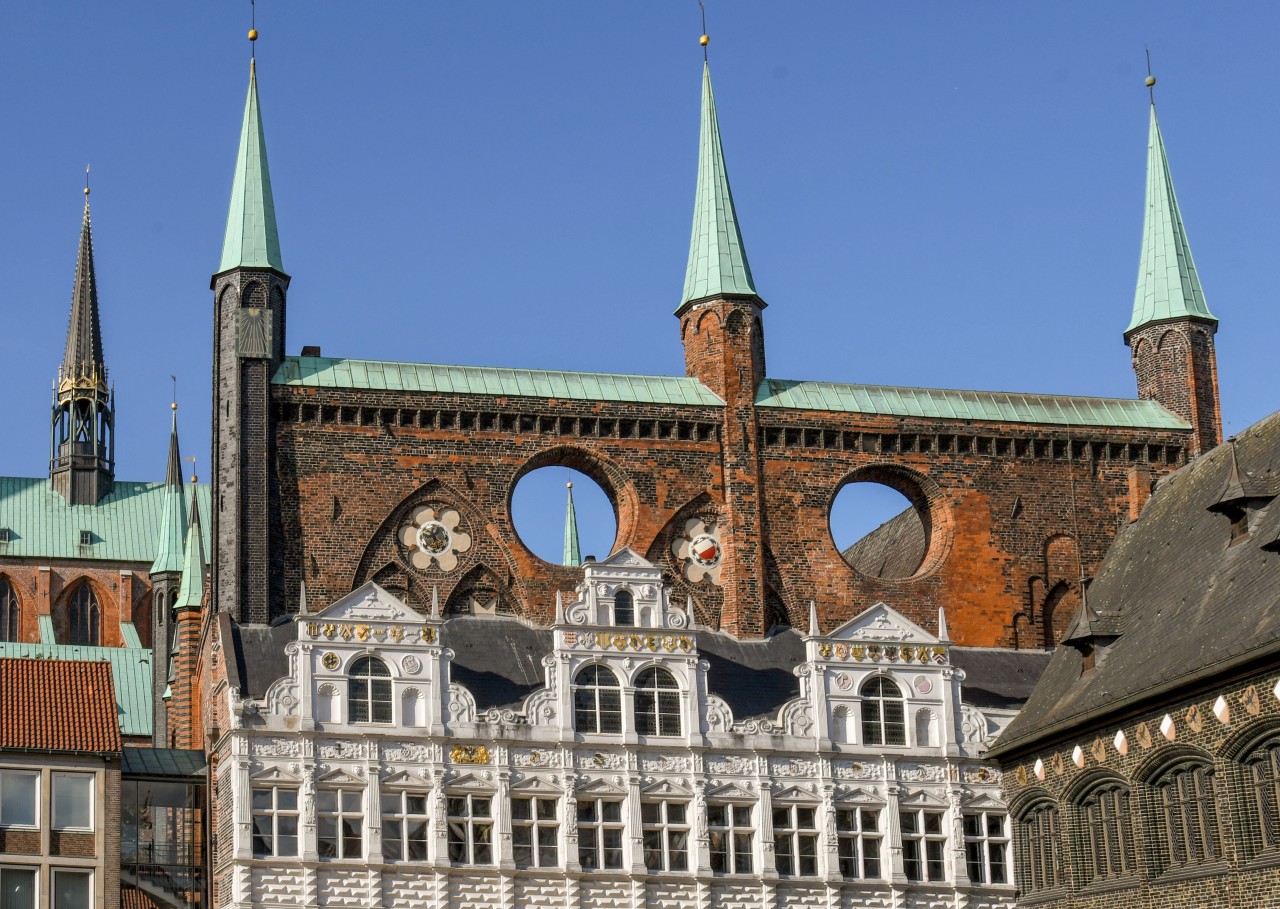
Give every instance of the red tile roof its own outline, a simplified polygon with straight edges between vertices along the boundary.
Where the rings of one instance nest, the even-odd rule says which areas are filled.
[[[0,748],[60,751],[119,752],[122,747],[118,715],[110,664],[99,662],[11,658],[0,658]]]
[[[162,904],[145,893],[135,888],[123,884],[120,891],[121,899],[121,909],[161,909]]]

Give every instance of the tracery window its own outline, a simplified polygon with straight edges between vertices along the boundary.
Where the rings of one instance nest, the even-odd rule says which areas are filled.
[[[575,728],[577,732],[616,734],[622,732],[621,690],[616,676],[607,668],[596,664],[585,666],[575,677],[573,689],[574,696]]]
[[[818,842],[816,808],[812,806],[798,805],[774,806],[773,817],[776,869],[781,876],[813,876],[818,874],[817,863]]]
[[[1060,848],[1061,824],[1057,806],[1046,800],[1029,807],[1018,819],[1018,836],[1014,838],[1018,848],[1017,873],[1021,890],[1027,894],[1055,890],[1064,885],[1064,880]]]
[[[20,630],[19,620],[20,616],[19,602],[16,591],[8,578],[0,575],[0,641],[15,642],[19,640]]]
[[[1245,761],[1245,788],[1251,826],[1256,827],[1256,849],[1261,850],[1280,850],[1280,740],[1272,740],[1252,752]]]
[[[349,721],[353,723],[389,723],[393,722],[392,709],[392,688],[389,669],[379,658],[364,655],[352,663],[348,678]]]
[[[635,711],[637,732],[643,735],[672,736],[681,735],[680,691],[672,675],[664,669],[651,667],[641,672],[637,678],[635,688]]]
[[[878,745],[906,745],[904,702],[901,691],[893,681],[883,676],[877,676],[865,682],[860,691],[862,702],[862,730],[864,743]]]
[[[97,599],[88,581],[82,581],[73,592],[69,602],[69,644],[99,646],[100,607]]]
[[[635,625],[634,605],[632,594],[625,590],[620,590],[615,593],[614,604],[614,626]]]
[[[1133,874],[1136,870],[1129,792],[1121,783],[1112,782],[1100,785],[1087,792],[1078,802],[1081,822],[1081,846],[1079,853],[1080,883],[1085,885],[1107,881]]]
[[[1194,866],[1216,861],[1222,857],[1211,767],[1197,763],[1184,763],[1167,771],[1156,782],[1157,835],[1163,843],[1166,868]]]

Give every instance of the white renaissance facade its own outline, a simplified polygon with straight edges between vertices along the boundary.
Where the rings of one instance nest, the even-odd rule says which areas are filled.
[[[587,562],[575,602],[558,608],[552,629],[536,631],[514,619],[449,619],[421,615],[370,582],[317,613],[295,617],[296,640],[285,646],[289,671],[255,700],[223,687],[231,723],[215,744],[214,896],[217,907],[593,907],[1004,907],[1014,905],[1008,827],[996,769],[979,759],[978,748],[1009,716],[985,715],[962,702],[963,672],[951,665],[951,644],[879,603],[828,634],[799,635],[790,697],[766,715],[735,717],[730,703],[750,703],[755,673],[748,654],[773,642],[742,642],[690,626],[690,614],[670,601],[659,569],[625,548],[603,562]],[[473,693],[451,678],[450,626],[453,621],[492,622],[496,650],[504,630],[516,627],[547,639],[543,684],[516,704],[479,710]],[[716,658],[700,655],[700,642],[729,641]]]

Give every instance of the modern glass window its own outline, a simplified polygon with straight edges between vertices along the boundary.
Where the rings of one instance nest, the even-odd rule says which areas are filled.
[[[545,868],[558,866],[558,844],[559,828],[558,799],[544,797],[512,798],[511,805],[512,812],[513,856],[516,866],[524,868]]]
[[[690,833],[687,802],[665,801],[642,802],[641,809],[643,845],[646,868],[651,871],[688,871],[688,850]]]
[[[36,909],[36,870],[26,868],[0,867],[0,909]]]
[[[1163,840],[1167,867],[1176,868],[1203,864],[1221,859],[1217,816],[1212,781],[1212,768],[1199,764],[1184,764],[1169,770],[1157,783],[1158,836]]]
[[[97,599],[88,581],[83,581],[74,589],[69,602],[69,644],[99,646],[100,607]]]
[[[637,732],[642,735],[678,736],[681,732],[680,690],[671,674],[664,669],[651,667],[641,672],[637,678],[635,688],[635,710]]]
[[[581,733],[599,733],[616,734],[622,732],[621,690],[616,676],[607,668],[595,664],[584,667],[575,677],[573,689],[574,694],[575,730]]]
[[[947,841],[944,823],[945,812],[920,809],[900,811],[900,821],[902,834],[904,871],[908,880],[937,882],[946,880],[945,854]]]
[[[1015,838],[1018,848],[1018,875],[1021,891],[1028,893],[1036,893],[1058,889],[1064,882],[1061,860],[1061,828],[1057,806],[1049,802],[1040,802],[1027,809],[1018,819],[1019,836]]]
[[[754,828],[752,821],[752,809],[750,805],[710,804],[707,808],[707,817],[710,847],[710,861],[712,870],[721,873],[751,873],[753,848]]]
[[[817,810],[814,806],[790,805],[773,808],[773,820],[776,866],[778,873],[783,876],[813,876],[818,874],[817,861],[818,844],[817,821]]]
[[[0,770],[0,826],[21,826],[34,827],[37,823],[37,809],[40,773],[34,771]]]
[[[615,593],[614,604],[614,626],[635,625],[634,606],[632,594],[625,590],[620,590]]]
[[[1280,742],[1272,742],[1253,752],[1246,763],[1246,787],[1252,820],[1257,830],[1257,848],[1264,850],[1280,850]]]
[[[425,861],[427,857],[428,825],[428,795],[422,792],[384,790],[381,795],[382,833],[383,857],[389,861]]]
[[[19,603],[16,591],[8,578],[0,575],[0,641],[17,642],[20,637],[20,614]]]
[[[93,876],[91,871],[55,868],[51,872],[51,909],[90,909],[94,905],[93,896]]]
[[[579,861],[584,871],[621,869],[623,865],[623,843],[624,827],[621,801],[605,799],[578,799],[577,804],[579,847]]]
[[[1006,814],[1000,812],[970,812],[963,815],[967,872],[971,882],[989,884],[1009,884],[1008,863],[1009,839]]]
[[[836,813],[836,823],[840,869],[842,876],[849,879],[879,879],[882,875],[881,854],[883,839],[880,821],[880,810],[868,808],[837,808]]]
[[[1086,885],[1120,878],[1135,872],[1135,854],[1131,824],[1129,791],[1119,784],[1104,784],[1086,793],[1078,802],[1081,821],[1081,846],[1078,860],[1081,882]]]
[[[492,800],[490,796],[464,795],[448,797],[446,801],[447,811],[447,841],[449,860],[457,865],[489,865],[493,863],[492,832],[493,828],[492,809]]]
[[[296,788],[277,786],[257,786],[252,789],[251,796],[253,831],[253,853],[255,857],[294,857],[298,855],[298,792]]]
[[[337,859],[358,859],[363,857],[363,844],[362,823],[364,815],[362,808],[363,793],[362,789],[338,788],[319,790],[316,794],[317,850],[320,858]]]
[[[348,677],[349,721],[353,723],[389,723],[393,722],[392,707],[392,688],[390,674],[385,663],[376,657],[365,656],[358,659],[352,664]]]
[[[864,684],[859,692],[862,698],[862,730],[864,743],[876,745],[906,745],[905,714],[902,692],[894,682],[883,676],[876,676]]]
[[[52,800],[52,829],[89,830],[94,828],[93,809],[93,801],[94,775],[90,773],[52,773],[51,778]]]

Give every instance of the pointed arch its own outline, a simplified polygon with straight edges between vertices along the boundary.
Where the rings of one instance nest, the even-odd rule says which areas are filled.
[[[481,564],[473,567],[455,586],[444,607],[444,617],[463,615],[480,616],[520,615],[508,587],[489,566]]]
[[[88,578],[81,578],[70,587],[63,600],[63,612],[65,617],[66,643],[76,645],[99,646],[101,642],[101,602]]]
[[[21,604],[16,587],[7,575],[0,573],[0,641],[11,642],[20,641],[21,617]]]

